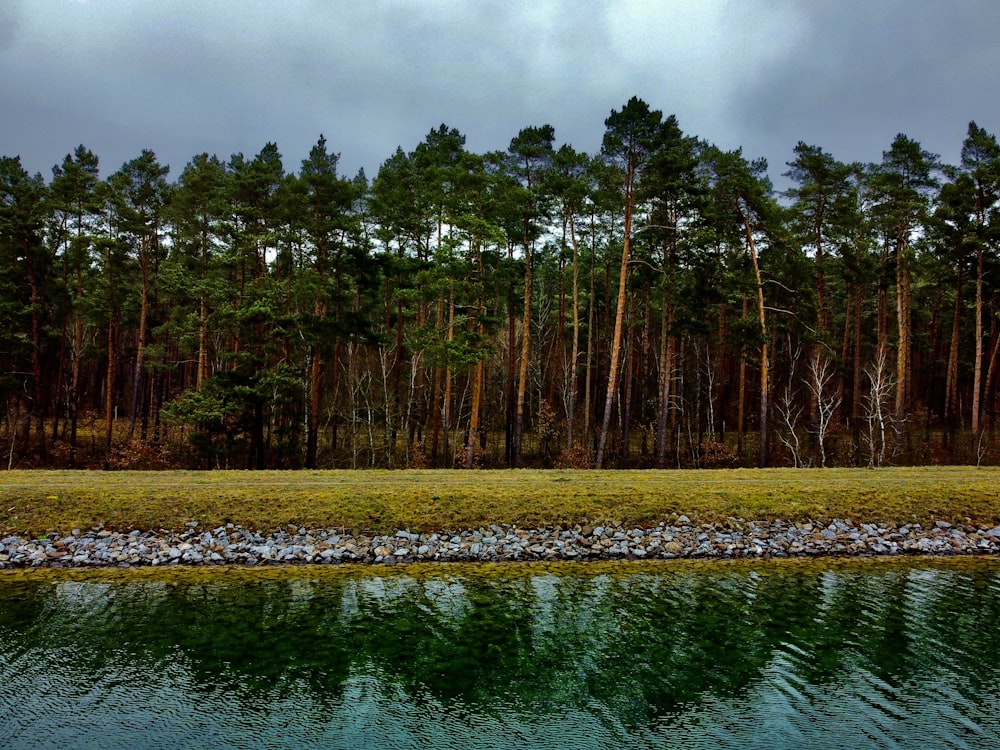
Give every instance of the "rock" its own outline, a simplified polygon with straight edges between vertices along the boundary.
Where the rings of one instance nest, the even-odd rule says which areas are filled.
[[[685,557],[706,558],[816,556],[829,554],[874,555],[897,555],[904,552],[942,555],[1000,553],[1000,527],[975,527],[938,521],[926,530],[914,522],[897,528],[837,519],[822,528],[810,521],[791,522],[780,520],[761,522],[731,518],[722,523],[694,525],[682,515],[675,526],[661,521],[653,529],[591,526],[519,529],[491,524],[489,528],[422,534],[397,529],[392,535],[371,537],[332,529],[307,529],[289,524],[289,529],[265,537],[228,524],[212,531],[194,532],[191,521],[180,534],[131,531],[124,535],[96,526],[91,532],[61,537],[55,532],[35,540],[11,536],[0,539],[0,567],[118,566],[233,563],[247,565],[274,562],[290,564],[354,561],[393,563],[412,560],[468,560],[672,558]]]

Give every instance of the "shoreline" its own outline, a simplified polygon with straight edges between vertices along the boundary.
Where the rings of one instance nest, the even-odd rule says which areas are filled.
[[[288,530],[263,535],[231,523],[205,530],[192,520],[184,532],[115,532],[96,527],[84,532],[76,528],[68,535],[53,533],[37,539],[11,535],[0,540],[0,570],[24,568],[124,568],[178,565],[197,566],[366,563],[376,565],[423,562],[505,562],[509,561],[699,559],[748,559],[836,557],[1000,555],[1000,525],[955,524],[939,520],[925,527],[920,524],[886,525],[835,519],[827,524],[805,521],[727,519],[722,522],[695,524],[683,515],[671,524],[665,521],[650,528],[588,525],[527,529],[500,524],[478,529],[416,533],[404,530],[382,535],[354,534],[338,528],[309,529],[290,526]]]

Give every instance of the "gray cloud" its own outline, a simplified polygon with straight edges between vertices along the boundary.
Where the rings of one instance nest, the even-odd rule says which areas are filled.
[[[0,49],[6,48],[17,35],[23,21],[24,15],[24,0],[10,0],[0,5]]]
[[[154,1],[41,0],[0,6],[0,153],[21,155],[27,168],[45,172],[81,141],[100,156],[105,175],[148,146],[177,174],[196,152],[255,154],[267,141],[276,141],[293,171],[322,131],[348,174],[363,166],[371,176],[399,144],[408,151],[441,122],[462,130],[472,150],[504,149],[521,127],[551,122],[559,139],[591,152],[599,148],[607,114],[634,94],[679,119],[683,129],[729,148],[742,146],[749,156],[765,155],[778,175],[798,139],[821,145],[843,160],[877,160],[896,132],[906,132],[947,158],[957,153],[970,118],[995,133],[1000,124],[996,92],[1000,6],[992,0],[851,0],[828,4],[806,0],[484,0],[476,2],[417,0],[285,0]]]
[[[1000,103],[996,96],[1000,58],[996,35],[1000,27],[1000,5],[992,0],[958,0],[944,4],[930,0],[843,0],[835,4],[802,2],[804,32],[798,42],[769,64],[758,69],[755,82],[729,104],[729,119],[741,127],[746,145],[772,157],[772,173],[781,172],[797,140],[819,145],[844,161],[878,161],[897,133],[906,133],[948,161],[956,161],[969,120],[975,119],[994,133],[1000,125]]]
[[[10,0],[0,6],[0,50],[7,48],[13,41],[17,35],[23,19],[24,9],[24,5],[23,0]]]

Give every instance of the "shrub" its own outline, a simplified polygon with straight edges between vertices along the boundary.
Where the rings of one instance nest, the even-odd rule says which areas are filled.
[[[558,469],[589,469],[593,468],[593,458],[589,450],[579,447],[575,447],[569,450],[563,449],[554,460],[554,467]]]

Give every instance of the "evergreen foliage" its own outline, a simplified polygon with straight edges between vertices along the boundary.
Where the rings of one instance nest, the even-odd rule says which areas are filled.
[[[287,172],[276,144],[268,143],[255,157],[197,154],[175,179],[148,149],[102,180],[97,156],[81,145],[53,168],[51,181],[26,173],[16,155],[0,158],[0,442],[7,466],[252,468],[475,467],[688,467],[1000,463],[995,433],[1000,355],[1000,224],[1000,149],[994,136],[971,122],[959,165],[948,166],[904,134],[895,137],[878,164],[844,164],[818,146],[798,142],[784,174],[792,186],[776,195],[765,162],[707,144],[635,96],[608,116],[601,152],[590,156],[559,142],[550,124],[523,128],[503,152],[473,154],[459,130],[441,124],[410,152],[397,148],[371,180],[339,174],[339,158],[321,135],[296,172]]]

